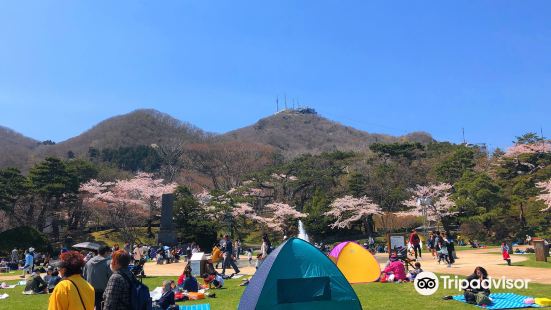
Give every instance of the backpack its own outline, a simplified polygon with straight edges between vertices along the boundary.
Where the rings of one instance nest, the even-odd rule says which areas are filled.
[[[142,283],[137,281],[135,278],[131,279],[128,276],[121,272],[120,275],[129,283],[130,287],[130,299],[131,303],[129,309],[136,310],[152,310],[152,300],[150,296],[149,289],[147,286]]]

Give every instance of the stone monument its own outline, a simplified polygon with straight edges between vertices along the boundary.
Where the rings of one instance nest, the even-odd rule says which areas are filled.
[[[160,230],[157,238],[157,242],[166,245],[171,246],[177,244],[177,240],[176,235],[174,231],[173,224],[173,206],[174,198],[173,194],[162,194],[162,203],[160,225]]]

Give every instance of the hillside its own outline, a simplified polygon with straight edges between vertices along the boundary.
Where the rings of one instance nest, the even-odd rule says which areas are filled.
[[[94,127],[79,135],[57,144],[49,146],[44,146],[39,149],[40,157],[49,156],[66,156],[67,152],[71,151],[77,155],[83,155],[87,153],[90,147],[98,149],[110,148],[114,149],[119,147],[157,144],[161,144],[174,141],[183,142],[198,142],[203,140],[209,135],[191,124],[184,123],[166,114],[153,110],[143,110],[137,110],[130,113],[110,118],[99,123]]]
[[[22,167],[26,165],[33,150],[39,146],[39,142],[33,139],[24,136],[10,129],[0,126],[0,167]]]
[[[395,142],[403,140],[427,143],[433,141],[432,137],[425,133],[412,133],[402,137],[397,137],[381,134],[368,133],[327,119],[320,116],[311,109],[304,109],[300,110],[285,110],[271,116],[262,119],[253,125],[228,132],[220,137],[222,139],[270,145],[283,152],[286,157],[293,157],[305,153],[320,153],[325,151],[344,150],[356,151],[365,149],[371,144],[377,142]]]
[[[48,156],[67,158],[69,151],[76,156],[86,156],[90,148],[101,150],[123,147],[171,143],[176,142],[194,146],[195,150],[226,149],[228,146],[227,142],[237,142],[255,149],[261,150],[262,154],[266,153],[265,146],[276,152],[280,152],[288,159],[304,153],[318,153],[337,150],[365,150],[371,143],[380,142],[413,141],[424,143],[434,141],[429,134],[417,132],[401,137],[370,133],[352,128],[319,116],[316,112],[310,109],[294,110],[286,110],[260,120],[255,124],[220,135],[209,134],[190,124],[182,122],[168,115],[155,110],[142,109],[104,120],[82,134],[54,145],[43,144],[6,128],[0,127],[0,167],[16,167],[25,171],[34,163]]]

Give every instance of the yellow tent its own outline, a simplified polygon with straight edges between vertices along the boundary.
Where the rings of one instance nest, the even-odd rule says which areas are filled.
[[[367,250],[357,243],[347,241],[339,244],[330,252],[329,257],[337,266],[347,279],[349,283],[363,283],[376,281],[379,277],[381,272],[379,264],[373,255]]]

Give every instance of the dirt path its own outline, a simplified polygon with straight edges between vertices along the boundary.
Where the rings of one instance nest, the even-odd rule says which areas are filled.
[[[516,266],[499,265],[505,263],[500,254],[487,254],[489,253],[499,251],[499,249],[493,248],[487,249],[467,250],[457,252],[458,258],[453,266],[449,269],[445,263],[440,264],[428,253],[424,254],[424,259],[420,261],[424,270],[433,272],[468,276],[474,271],[475,267],[480,266],[484,267],[492,277],[497,278],[504,276],[510,279],[528,279],[534,282],[545,284],[551,284],[551,269]],[[382,267],[386,262],[387,254],[377,254],[376,256]],[[521,262],[528,259],[520,255],[511,255],[512,262]]]
[[[487,253],[499,251],[495,248],[484,249],[460,251],[457,254],[459,258],[453,266],[449,268],[444,264],[440,264],[427,253],[424,254],[424,259],[420,261],[424,270],[439,273],[461,275],[465,276],[470,275],[477,266],[483,266],[489,273],[492,277],[497,278],[504,276],[511,279],[529,279],[533,282],[545,284],[551,284],[551,269],[516,266],[499,265],[504,263],[500,254],[489,254]],[[161,265],[154,263],[147,263],[145,266],[145,271],[147,275],[158,276],[172,276],[176,277],[181,274],[185,266],[184,262]],[[242,274],[249,275],[253,275],[255,271],[254,266],[250,266],[246,260],[239,260],[238,265]],[[387,254],[377,254],[376,257],[382,268],[388,259]],[[511,255],[512,262],[520,262],[528,259],[520,255]],[[226,273],[231,273],[234,271],[230,269]],[[217,270],[221,273],[221,268]]]
[[[186,263],[182,261],[177,263],[159,265],[154,262],[150,262],[145,264],[144,269],[146,275],[157,276],[179,276],[183,271],[185,267]],[[238,265],[240,270],[240,274],[249,275],[253,275],[256,270],[254,266],[250,266],[247,260],[239,260]],[[233,269],[230,268],[226,270],[226,274],[230,274],[233,273]],[[221,267],[216,271],[222,272]]]

